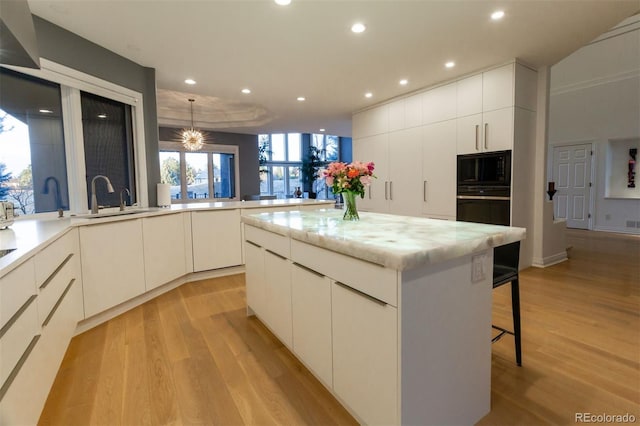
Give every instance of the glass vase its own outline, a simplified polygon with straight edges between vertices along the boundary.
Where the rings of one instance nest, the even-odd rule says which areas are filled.
[[[359,217],[356,204],[356,198],[358,194],[355,192],[350,191],[346,191],[342,193],[344,200],[345,211],[344,213],[343,220],[351,221],[355,221],[359,220]]]

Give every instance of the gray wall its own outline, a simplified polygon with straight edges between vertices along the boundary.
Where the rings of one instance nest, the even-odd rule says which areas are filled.
[[[160,174],[158,156],[158,132],[155,77],[155,69],[141,66],[100,46],[34,15],[33,17],[38,43],[39,52],[41,57],[127,88],[142,93],[144,102],[144,123],[149,203],[156,206],[156,185],[160,180]]]
[[[256,194],[260,194],[259,181],[259,169],[258,156],[257,135],[228,133],[202,130],[204,134],[206,142],[215,144],[226,145],[234,145],[239,147],[239,159],[240,187],[238,192],[238,196]],[[159,127],[159,140],[163,141],[174,142],[180,141],[180,129],[176,128]],[[158,153],[156,149],[154,161],[159,169]]]

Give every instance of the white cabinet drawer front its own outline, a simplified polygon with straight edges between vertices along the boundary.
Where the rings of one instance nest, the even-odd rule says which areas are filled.
[[[34,262],[30,259],[0,279],[0,327],[3,327],[31,296],[36,294]]]
[[[196,272],[234,266],[242,264],[242,251],[240,211],[237,209],[233,210],[191,212],[192,228],[193,256],[193,267]]]
[[[333,388],[335,393],[354,411],[364,424],[389,425],[398,424],[398,350],[397,309],[389,305],[383,305],[338,284],[334,283],[332,289],[333,347]]]
[[[292,271],[292,310],[293,332],[293,350],[321,380],[327,387],[332,388],[332,341],[331,318],[331,280],[327,277],[309,270],[294,263]]]
[[[45,283],[44,287],[40,287],[37,299],[39,322],[41,324],[43,323],[57,302],[72,279],[77,278],[77,256],[73,255],[54,276],[50,277]]]
[[[58,267],[62,264],[69,254],[78,252],[78,235],[76,229],[72,229],[64,235],[49,245],[35,256],[36,282],[37,286],[42,285]]]
[[[345,284],[373,297],[391,305],[397,306],[397,271],[367,262],[291,239],[291,259],[295,262],[307,267]]]
[[[245,240],[250,241],[268,250],[288,258],[290,255],[290,242],[289,238],[281,235],[270,232],[251,226],[245,225]]]
[[[40,329],[38,322],[37,305],[34,299],[28,306],[17,318],[10,326],[3,330],[2,336],[0,338],[0,386],[3,385],[18,362],[29,345],[34,336],[38,334]]]

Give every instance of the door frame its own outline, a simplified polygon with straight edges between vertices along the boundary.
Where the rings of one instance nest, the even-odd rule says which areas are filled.
[[[590,149],[592,153],[591,157],[590,176],[591,185],[589,189],[589,212],[590,216],[588,222],[588,230],[593,230],[596,222],[595,196],[593,195],[597,193],[595,189],[597,185],[597,180],[596,167],[595,167],[597,158],[596,141],[592,139],[586,140],[563,141],[559,142],[550,142],[548,147],[550,152],[548,152],[547,159],[547,181],[553,180],[555,153],[555,148],[576,145],[590,145]]]

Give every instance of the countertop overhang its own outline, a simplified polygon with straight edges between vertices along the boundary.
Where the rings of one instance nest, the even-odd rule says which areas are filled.
[[[343,212],[335,209],[323,209],[310,211],[287,211],[250,214],[242,217],[243,223],[326,249],[397,270],[403,270],[446,261],[491,248],[522,240],[526,237],[526,230],[522,228],[392,215],[374,213],[360,212],[360,221],[346,221],[342,219]]]

